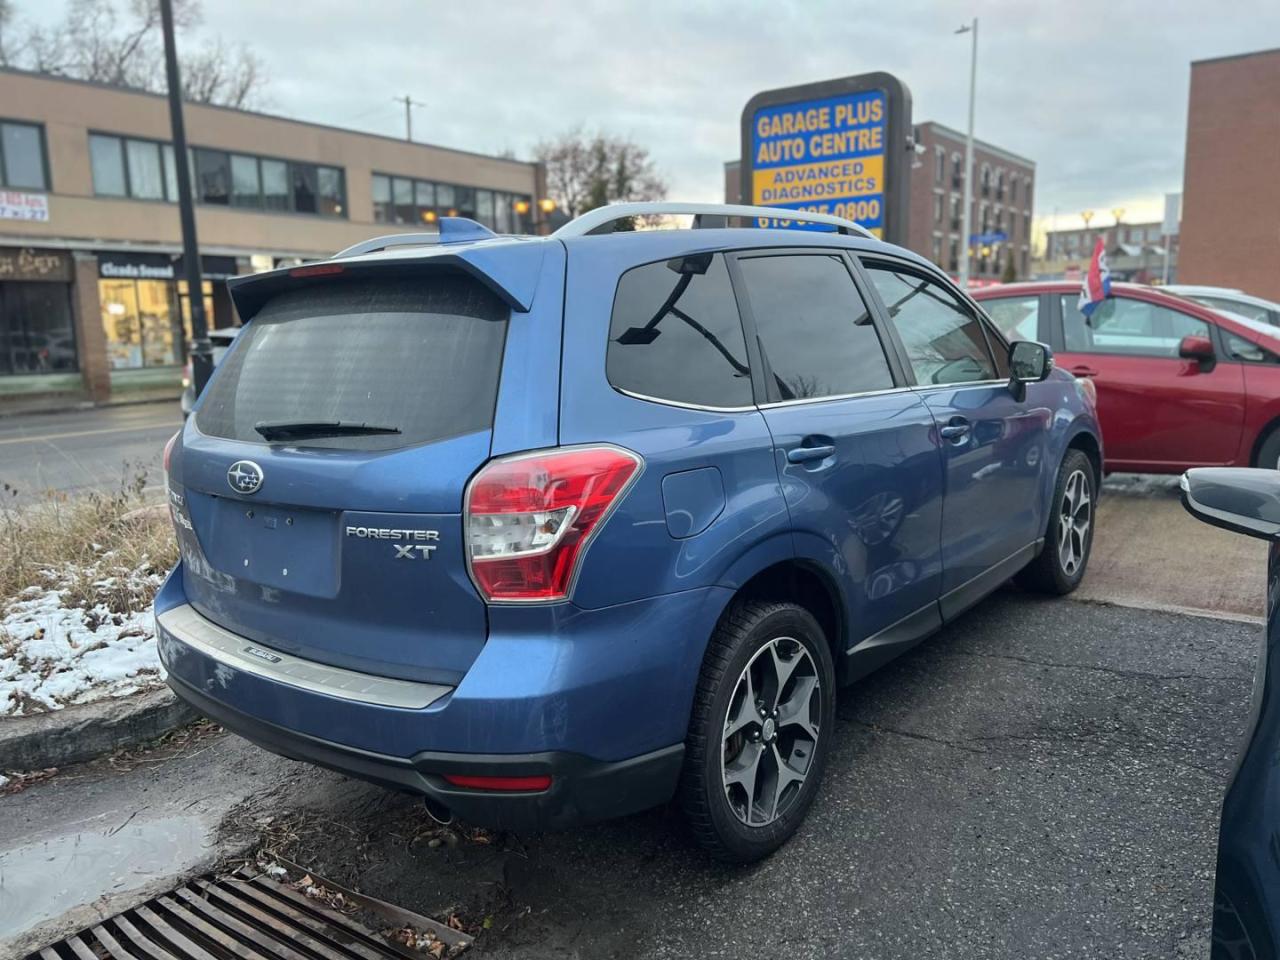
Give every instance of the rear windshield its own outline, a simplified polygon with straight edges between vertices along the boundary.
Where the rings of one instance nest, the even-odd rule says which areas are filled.
[[[398,433],[289,440],[288,445],[365,450],[395,449],[491,428],[509,309],[477,281],[456,273],[424,279],[339,279],[315,282],[271,298],[244,329],[208,388],[195,423],[208,436],[263,443],[257,425],[308,422],[338,422],[393,427]]]

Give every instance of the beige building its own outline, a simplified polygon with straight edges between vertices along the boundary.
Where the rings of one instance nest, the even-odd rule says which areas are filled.
[[[179,381],[190,336],[167,102],[163,96],[18,71],[0,69],[0,409],[78,399],[99,401],[158,390],[172,391]],[[226,108],[187,104],[185,112],[206,306],[214,328],[237,322],[223,283],[224,278],[325,256],[380,233],[422,229],[442,216],[471,217],[500,233],[536,233],[546,177],[539,165]]]

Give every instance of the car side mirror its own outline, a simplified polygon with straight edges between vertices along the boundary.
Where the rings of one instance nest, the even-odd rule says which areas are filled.
[[[1016,398],[1020,400],[1025,399],[1025,384],[1044,381],[1053,369],[1053,357],[1051,349],[1042,343],[1022,340],[1011,342],[1009,350],[1010,388]]]
[[[1212,342],[1207,336],[1191,334],[1183,337],[1179,343],[1178,353],[1180,358],[1198,362],[1203,370],[1212,365],[1215,359],[1215,354]]]
[[[1182,504],[1193,516],[1209,524],[1260,539],[1275,540],[1280,537],[1280,470],[1245,468],[1196,468],[1187,471],[1180,480]]]

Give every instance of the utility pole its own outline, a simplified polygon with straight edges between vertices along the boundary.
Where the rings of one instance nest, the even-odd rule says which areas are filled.
[[[193,389],[198,398],[213,371],[212,347],[208,335],[202,284],[202,271],[197,239],[182,103],[182,91],[177,59],[171,0],[159,0],[165,56],[166,79],[176,173],[184,261],[193,341],[191,354]]]
[[[967,289],[970,272],[970,251],[972,220],[972,185],[976,88],[976,66],[978,35],[978,18],[974,17],[970,25],[961,26],[955,34],[972,33],[968,128],[966,143],[963,197],[962,238],[963,250],[959,273],[959,286],[963,289]]]
[[[405,118],[406,130],[405,137],[406,141],[412,142],[413,138],[412,133],[412,118],[411,109],[415,106],[426,106],[422,102],[411,99],[410,95],[407,94],[401,97],[392,97],[394,101],[403,103],[405,110]]]

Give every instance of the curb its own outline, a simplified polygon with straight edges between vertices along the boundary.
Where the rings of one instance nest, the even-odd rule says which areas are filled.
[[[159,689],[122,698],[75,706],[36,715],[0,719],[0,771],[39,770],[87,761],[112,752],[156,739],[197,718],[197,712],[175,696],[167,686]]]

